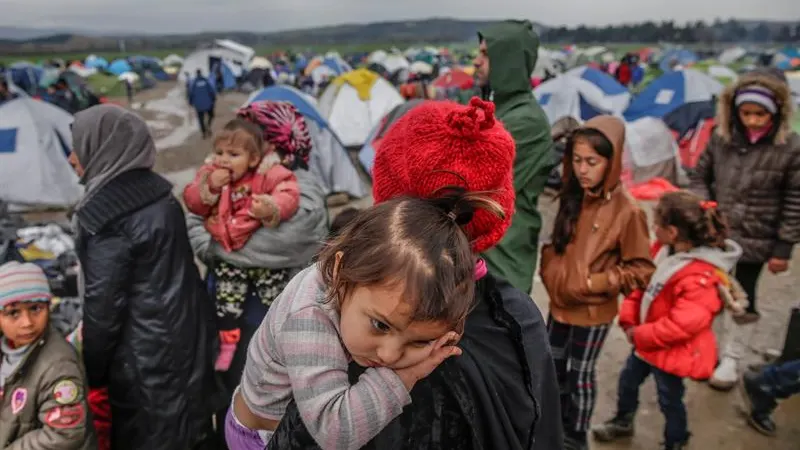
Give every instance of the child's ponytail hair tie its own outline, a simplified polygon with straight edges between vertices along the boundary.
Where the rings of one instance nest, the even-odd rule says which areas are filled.
[[[713,201],[702,201],[700,202],[700,206],[704,211],[715,210],[718,206],[717,202]]]

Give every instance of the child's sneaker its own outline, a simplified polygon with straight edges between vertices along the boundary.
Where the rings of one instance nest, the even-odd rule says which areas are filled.
[[[748,422],[756,431],[767,436],[774,436],[777,430],[776,423],[771,419],[771,414],[776,405],[775,399],[766,393],[759,384],[759,373],[748,372],[742,377],[741,392],[748,406]]]
[[[602,424],[592,429],[594,439],[600,442],[611,442],[620,438],[632,437],[634,434],[633,415],[618,415]]]

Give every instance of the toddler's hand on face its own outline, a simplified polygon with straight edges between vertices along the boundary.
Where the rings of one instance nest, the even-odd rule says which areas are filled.
[[[268,200],[258,195],[253,195],[252,200],[250,214],[254,218],[262,220],[267,219],[272,216],[273,210]]]
[[[208,180],[209,186],[213,189],[218,190],[227,185],[231,182],[231,175],[229,170],[223,169],[216,169],[209,174]]]
[[[416,382],[427,377],[446,359],[452,356],[457,356],[462,354],[462,350],[455,345],[461,337],[456,332],[449,332],[437,340],[433,345],[433,349],[428,357],[415,365],[402,369],[396,371],[397,375],[401,378],[407,390],[411,391]]]

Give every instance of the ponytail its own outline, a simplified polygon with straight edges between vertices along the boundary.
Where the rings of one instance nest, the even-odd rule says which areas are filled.
[[[678,239],[689,242],[696,247],[705,246],[725,249],[725,240],[728,236],[728,228],[726,220],[718,209],[717,203],[712,201],[704,201],[699,197],[687,191],[679,191],[666,194],[661,198],[656,209],[656,213],[661,226],[675,226],[679,233]]]

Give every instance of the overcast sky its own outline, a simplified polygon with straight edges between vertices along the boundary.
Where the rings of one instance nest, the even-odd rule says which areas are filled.
[[[549,25],[603,24],[652,20],[673,19],[680,22],[691,20],[734,17],[752,19],[800,20],[800,0],[0,0],[0,25],[39,28],[72,28],[111,31],[171,32],[175,33],[217,30],[269,31],[345,23],[412,19],[436,16],[473,19],[527,18]]]

